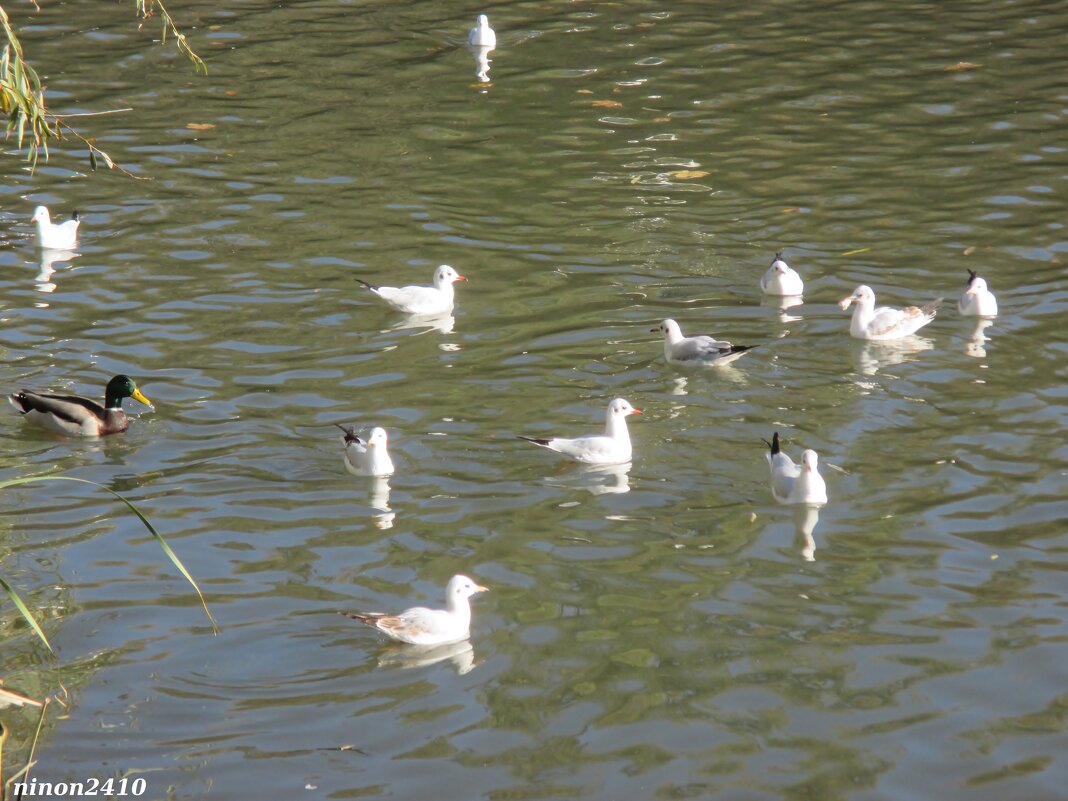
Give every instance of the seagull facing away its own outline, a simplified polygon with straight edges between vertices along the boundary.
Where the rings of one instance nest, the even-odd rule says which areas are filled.
[[[62,250],[69,250],[76,246],[78,230],[80,223],[77,211],[73,212],[71,219],[61,223],[55,224],[51,222],[49,210],[44,206],[38,206],[31,220],[37,223],[38,240],[39,246],[45,249]]]
[[[393,474],[394,466],[387,449],[387,433],[382,427],[373,427],[366,440],[361,439],[351,427],[335,424],[344,432],[343,439],[345,465],[350,473],[360,476],[387,476]]]
[[[477,17],[477,25],[470,30],[468,36],[468,44],[474,47],[496,48],[496,34],[489,24],[487,15],[482,14]]]
[[[795,464],[792,459],[780,450],[780,446],[778,432],[774,432],[772,443],[764,442],[769,445],[770,451],[765,456],[770,468],[771,487],[773,496],[778,503],[786,505],[801,504],[827,504],[826,485],[817,468],[818,456],[815,450],[808,449],[802,452],[802,465]]]
[[[605,433],[585,435],[574,438],[536,438],[520,436],[520,438],[561,454],[575,461],[596,465],[621,464],[631,461],[632,447],[626,421],[628,415],[642,413],[623,398],[616,398],[610,402],[607,409]]]
[[[419,607],[410,608],[398,614],[339,612],[341,614],[376,628],[395,640],[414,645],[439,645],[462,641],[469,637],[471,610],[468,599],[474,594],[489,591],[486,587],[477,584],[471,579],[463,575],[455,575],[446,586],[446,609],[442,610]]]
[[[356,280],[397,310],[411,314],[428,315],[442,314],[452,310],[454,299],[453,282],[467,280],[464,276],[460,275],[449,265],[443,264],[435,270],[432,287],[421,286],[389,287],[373,285],[361,279]]]
[[[997,301],[995,295],[988,290],[986,281],[974,271],[968,270],[970,276],[965,289],[958,303],[959,313],[964,316],[995,317],[998,313]]]
[[[781,296],[798,296],[803,294],[804,285],[800,275],[785,262],[780,251],[775,257],[773,261],[761,279],[761,289],[766,295]]]
[[[675,320],[669,318],[662,321],[657,328],[650,329],[650,333],[661,332],[664,336],[664,352],[666,361],[673,364],[704,366],[724,366],[740,357],[755,346],[733,345],[729,342],[716,340],[711,337],[702,335],[691,337],[684,337],[679,326]]]
[[[842,310],[847,310],[852,303],[856,302],[850,326],[850,334],[855,338],[876,341],[883,341],[901,338],[914,333],[934,319],[936,310],[944,299],[940,298],[922,307],[911,306],[900,309],[885,307],[875,308],[875,296],[873,290],[865,284],[857,287],[853,294],[840,300],[839,305]]]

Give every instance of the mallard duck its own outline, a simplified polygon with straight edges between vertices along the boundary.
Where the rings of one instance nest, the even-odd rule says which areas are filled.
[[[673,364],[708,366],[716,365],[720,366],[727,365],[755,346],[733,345],[729,342],[716,340],[711,337],[703,335],[688,337],[683,336],[681,329],[676,321],[670,318],[662,321],[659,327],[649,331],[664,333],[664,351],[666,361]]]
[[[912,306],[899,309],[888,307],[875,308],[875,296],[873,290],[865,284],[857,287],[853,294],[842,299],[839,303],[841,310],[847,310],[852,303],[857,303],[851,320],[850,333],[854,338],[876,341],[883,341],[901,338],[912,334],[933,320],[937,310],[943,299],[939,298],[923,307]]]
[[[488,591],[486,587],[479,585],[464,575],[455,575],[449,582],[446,589],[446,610],[414,607],[397,614],[340,612],[341,614],[376,628],[394,640],[415,645],[438,645],[466,640],[469,635],[471,610],[468,599],[475,594]]]
[[[356,280],[397,310],[411,314],[422,315],[435,315],[449,312],[453,308],[454,296],[453,282],[467,280],[464,276],[460,275],[449,265],[443,264],[436,269],[433,278],[433,286],[415,286],[395,287],[377,286],[358,278]]]
[[[66,250],[74,248],[77,242],[77,234],[80,223],[77,211],[73,212],[71,219],[61,223],[51,223],[49,209],[44,206],[38,206],[35,210],[32,220],[37,223],[38,239],[40,247],[45,249]]]
[[[23,390],[9,396],[9,401],[21,413],[36,420],[46,427],[65,435],[98,437],[123,432],[128,428],[129,421],[121,406],[123,399],[130,397],[150,407],[153,403],[137,388],[133,380],[125,375],[117,375],[108,382],[105,392],[105,401],[103,406],[96,401],[78,396],[46,394]]]

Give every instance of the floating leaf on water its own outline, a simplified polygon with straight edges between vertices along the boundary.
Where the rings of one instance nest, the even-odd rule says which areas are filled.
[[[708,171],[696,170],[679,170],[670,173],[671,176],[678,179],[683,180],[695,179],[704,177],[710,174]]]
[[[954,72],[961,72],[977,70],[981,68],[981,65],[976,63],[960,61],[955,64],[944,67],[945,71]]]
[[[595,93],[591,90],[585,89],[576,90],[576,93],[583,94],[591,94]]]
[[[622,102],[610,100],[598,100],[592,101],[591,105],[595,107],[615,108],[619,108],[623,106]]]
[[[840,254],[843,256],[849,256],[869,251],[872,248],[868,247],[856,249]]]
[[[214,124],[206,123],[188,123],[186,126],[187,129],[196,130],[200,131],[212,129],[216,127]]]
[[[652,120],[652,122],[657,123],[664,123],[671,122],[671,117],[657,117]]]
[[[969,246],[964,249],[963,255],[968,256],[972,255],[976,250],[975,246]]]

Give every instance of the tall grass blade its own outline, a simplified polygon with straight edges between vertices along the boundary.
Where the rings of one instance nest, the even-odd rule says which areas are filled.
[[[40,481],[66,481],[89,484],[104,490],[119,500],[139,519],[154,538],[174,565],[196,591],[206,615],[211,622],[214,634],[218,634],[219,628],[207,605],[206,601],[198,585],[191,575],[163,537],[155,528],[146,517],[130,500],[106,486],[91,480],[66,476],[37,476],[16,478],[0,481],[0,489]]]
[[[46,636],[28,608],[12,587],[0,576],[0,585],[6,592],[20,613],[32,628],[40,639],[55,657],[55,653]]]

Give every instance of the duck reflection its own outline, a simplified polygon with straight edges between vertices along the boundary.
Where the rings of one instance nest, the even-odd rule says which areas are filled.
[[[985,344],[989,339],[984,332],[987,328],[993,325],[993,320],[980,318],[975,320],[974,327],[965,345],[964,351],[966,355],[976,358],[982,358],[986,356],[986,351]]]
[[[465,675],[476,667],[474,651],[470,640],[463,641],[439,645],[429,645],[425,646],[391,643],[382,647],[377,658],[377,666],[382,669],[411,669],[429,666],[445,660],[451,661],[458,675]]]
[[[72,261],[78,255],[75,251],[69,250],[43,249],[40,252],[39,271],[35,279],[37,291],[48,293],[55,292],[56,284],[50,281],[56,270],[55,264]]]
[[[577,489],[583,489],[594,495],[615,494],[630,492],[629,473],[632,467],[632,462],[613,465],[591,465],[579,464],[566,473],[552,477],[546,478],[546,482],[557,487]]]
[[[864,375],[873,376],[881,369],[910,361],[915,354],[934,348],[934,342],[922,337],[911,335],[901,339],[885,341],[866,341],[855,351],[857,362],[857,371]]]
[[[815,528],[818,523],[821,504],[806,504],[794,506],[794,522],[797,535],[802,544],[800,552],[805,561],[815,561],[816,546],[813,534]]]

